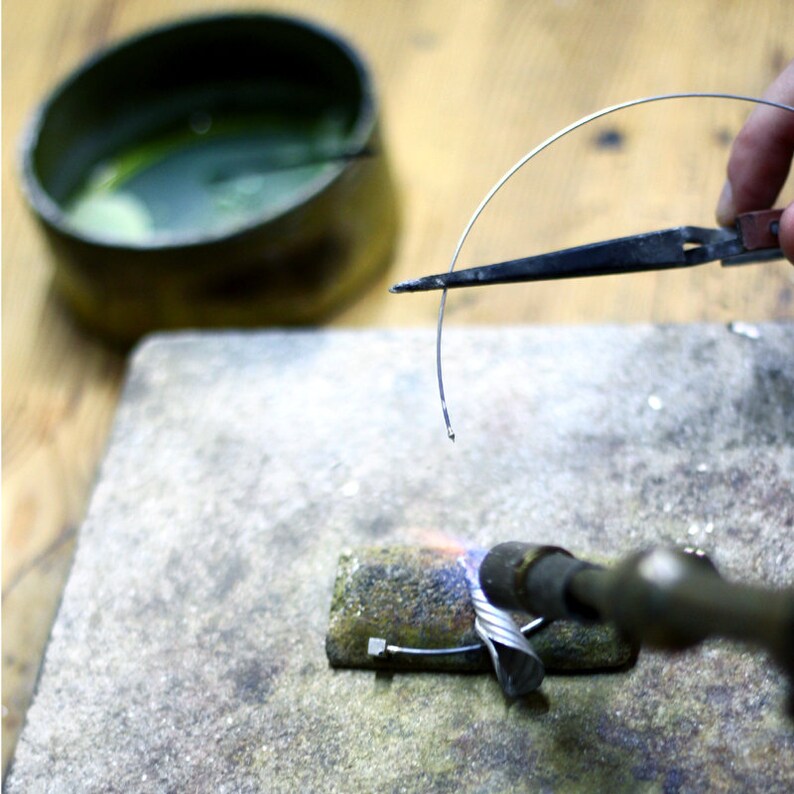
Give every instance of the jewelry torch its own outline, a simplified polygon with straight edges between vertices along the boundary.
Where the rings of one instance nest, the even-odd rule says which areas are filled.
[[[746,642],[767,650],[788,675],[792,696],[787,707],[794,717],[794,588],[778,590],[724,580],[712,562],[700,551],[658,547],[630,555],[613,567],[606,568],[578,559],[560,547],[508,542],[493,547],[480,566],[480,586],[490,602],[501,609],[526,611],[549,620],[565,619],[583,622],[610,623],[635,644],[669,650],[683,649],[715,636]]]

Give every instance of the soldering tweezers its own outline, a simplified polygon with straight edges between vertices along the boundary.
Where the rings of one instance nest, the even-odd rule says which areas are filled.
[[[682,226],[593,243],[544,254],[408,280],[394,285],[390,291],[398,293],[547,280],[683,268],[719,260],[726,266],[748,264],[782,258],[778,237],[781,209],[773,209],[739,214],[733,228],[707,228],[692,226]]]

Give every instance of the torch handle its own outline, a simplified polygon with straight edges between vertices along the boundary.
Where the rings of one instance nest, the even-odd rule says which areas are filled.
[[[794,590],[776,590],[727,581],[721,577],[712,564],[703,558],[677,549],[656,548],[629,557],[614,568],[579,571],[570,580],[568,588],[570,602],[589,605],[601,620],[615,624],[621,632],[644,645],[669,649],[685,648],[713,635],[747,642],[766,648],[789,669],[794,668]]]
[[[501,544],[490,551],[481,565],[480,577],[484,592],[494,604],[505,609],[519,609],[551,619],[608,622],[637,644],[668,649],[680,649],[697,643],[710,636],[719,636],[751,643],[769,650],[789,674],[794,674],[794,590],[776,590],[725,581],[707,558],[681,550],[660,547],[632,555],[614,567],[606,569],[577,559],[561,548],[512,542]]]

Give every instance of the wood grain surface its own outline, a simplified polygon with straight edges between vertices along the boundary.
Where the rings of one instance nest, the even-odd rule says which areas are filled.
[[[737,0],[625,0],[534,2],[515,0],[282,0],[250,6],[300,15],[331,26],[357,46],[372,67],[381,100],[385,135],[400,194],[403,229],[390,273],[330,322],[336,326],[428,326],[436,320],[437,296],[390,296],[385,289],[393,281],[444,269],[466,221],[492,183],[518,158],[557,129],[602,106],[652,93],[700,90],[760,94],[793,55],[794,10],[789,0],[748,3]],[[51,291],[49,254],[21,196],[17,175],[17,152],[25,122],[43,96],[90,53],[145,27],[196,13],[235,9],[237,3],[200,0],[42,0],[38,3],[8,0],[3,5],[3,282],[3,770],[7,766],[32,690],[119,392],[126,360],[77,330]],[[679,100],[618,113],[564,140],[521,171],[482,217],[463,253],[463,264],[479,263],[680,223],[711,225],[730,143],[750,108],[733,102]],[[794,318],[794,268],[783,262],[727,270],[714,265],[689,271],[453,293],[449,302],[449,323],[717,322]],[[427,367],[434,366],[432,349],[427,351]]]

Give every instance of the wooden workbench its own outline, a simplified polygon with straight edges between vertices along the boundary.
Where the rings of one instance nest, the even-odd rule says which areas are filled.
[[[400,192],[403,220],[400,241],[390,274],[330,322],[337,326],[431,325],[438,307],[434,296],[390,296],[385,289],[391,281],[445,268],[463,226],[485,192],[517,158],[560,127],[602,106],[652,93],[697,90],[726,91],[758,95],[793,55],[794,11],[789,0],[745,3],[724,0],[576,2],[520,2],[516,0],[403,2],[281,0],[256,6],[313,17],[347,35],[371,64],[381,96],[386,138]],[[92,51],[147,26],[188,14],[234,8],[237,3],[202,0],[141,0],[132,4],[101,0],[47,0],[33,7],[21,0],[8,0],[3,7],[3,692],[3,769],[10,758],[71,558],[75,537],[112,417],[126,361],[75,329],[51,292],[48,251],[20,196],[15,158],[24,122],[44,94]],[[710,224],[730,141],[750,108],[737,103],[676,100],[622,113],[565,140],[526,168],[486,212],[464,252],[463,262],[474,263],[681,223]],[[450,297],[450,323],[682,322],[794,318],[794,269],[784,263],[723,270],[716,265],[686,272],[492,290]]]

